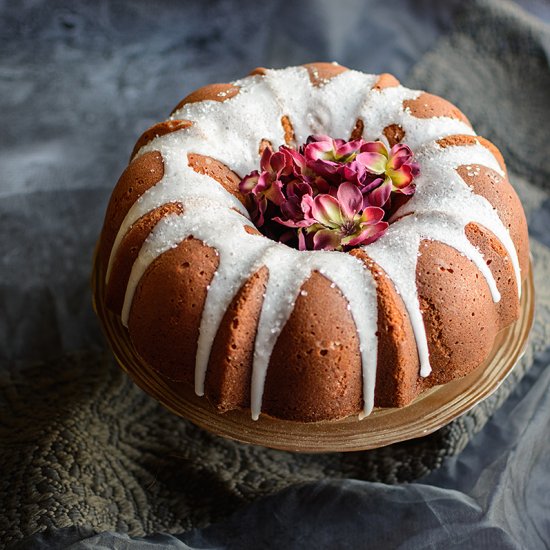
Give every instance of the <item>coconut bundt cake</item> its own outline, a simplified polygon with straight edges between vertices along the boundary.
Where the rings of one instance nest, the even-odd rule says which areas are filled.
[[[403,407],[426,389],[466,375],[482,363],[492,349],[497,332],[518,319],[521,287],[529,269],[527,225],[520,201],[509,182],[501,153],[490,141],[476,135],[464,113],[440,97],[401,86],[393,76],[364,74],[335,64],[317,63],[279,70],[258,69],[232,84],[213,84],[193,92],[178,104],[168,120],[151,127],[138,139],[129,164],[112,193],[98,247],[96,266],[105,282],[104,294],[94,297],[119,316],[134,354],[176,388],[191,386],[220,412],[249,408],[254,419],[263,413],[276,418],[307,422],[368,415],[374,407]],[[279,205],[279,226],[299,237],[300,246],[272,239],[258,226],[273,205]],[[381,210],[383,185],[396,192],[390,210]],[[276,165],[278,150],[290,160],[292,171]],[[350,222],[361,237],[344,237],[344,224]],[[319,155],[310,164],[300,165],[309,148]],[[314,164],[327,159],[326,136],[333,138],[330,161]],[[338,171],[338,189],[330,182]],[[411,192],[398,187],[405,179]]]

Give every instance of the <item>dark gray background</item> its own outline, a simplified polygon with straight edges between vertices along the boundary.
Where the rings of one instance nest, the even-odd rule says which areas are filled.
[[[79,349],[101,349],[105,345],[90,307],[89,278],[92,253],[108,197],[137,136],[152,123],[165,117],[181,97],[203,84],[237,79],[256,66],[283,66],[317,60],[333,60],[366,72],[392,72],[407,85],[412,68],[427,52],[438,47],[438,39],[453,31],[455,13],[469,2],[324,0],[300,2],[206,1],[116,2],[4,2],[0,2],[0,114],[0,360],[11,365]],[[153,535],[148,543],[185,548],[397,548],[547,548],[550,544],[550,391],[549,352],[538,353],[535,364],[513,394],[463,453],[417,484],[391,486],[355,480],[332,480],[297,486],[252,504],[225,522],[176,537]],[[527,33],[549,57],[549,32],[539,33],[542,21],[550,21],[550,4],[541,0],[525,0],[516,14],[511,2],[493,1],[470,3],[498,10],[501,5],[518,17],[518,32]],[[25,542],[25,546],[61,548],[73,542],[79,548],[124,546],[125,536],[70,528]],[[530,207],[530,225],[533,236],[547,246],[550,211],[547,195],[524,192]],[[549,142],[532,144],[534,154],[545,160]],[[511,37],[520,43],[508,27],[501,38],[504,53]],[[132,547],[147,548],[145,541],[133,541]],[[522,51],[528,64],[531,45]],[[550,115],[540,123],[550,125]]]

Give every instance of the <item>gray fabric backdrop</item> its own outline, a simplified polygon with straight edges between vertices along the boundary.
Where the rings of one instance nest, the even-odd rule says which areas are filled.
[[[7,543],[49,528],[48,534],[28,538],[20,547],[85,547],[157,544],[184,548],[435,547],[547,547],[550,539],[549,509],[550,479],[548,429],[550,418],[548,351],[550,324],[550,183],[550,73],[548,69],[550,34],[539,18],[550,18],[549,4],[525,1],[523,11],[506,1],[434,2],[302,2],[298,7],[284,2],[187,2],[184,6],[165,0],[154,11],[144,2],[102,2],[92,7],[83,4],[34,2],[23,8],[1,3],[0,102],[4,119],[0,142],[0,359],[0,538]],[[221,440],[171,416],[129,382],[107,353],[91,310],[88,283],[91,253],[109,193],[136,136],[151,123],[162,118],[185,93],[207,82],[232,80],[257,65],[282,66],[326,58],[368,72],[392,71],[406,83],[446,96],[467,112],[477,131],[497,143],[507,158],[510,174],[529,216],[537,291],[537,318],[527,353],[510,378],[494,396],[446,428],[426,438],[367,453],[302,455],[271,451]],[[135,536],[161,531],[184,534],[177,538],[161,535],[133,543],[115,531]],[[442,468],[410,485],[386,485],[420,478],[443,463]],[[512,391],[512,396],[475,437]]]

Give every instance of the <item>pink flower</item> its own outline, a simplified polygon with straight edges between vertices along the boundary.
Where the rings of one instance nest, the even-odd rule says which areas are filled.
[[[412,195],[416,189],[412,181],[419,173],[419,165],[412,160],[413,156],[411,149],[406,144],[395,144],[389,152],[381,141],[365,143],[357,156],[357,162],[363,165],[365,170],[375,178],[364,185],[363,193],[365,197],[365,204],[382,207],[390,198],[392,192],[408,195]],[[373,185],[376,181],[377,185]]]
[[[319,135],[309,137],[302,150],[306,163],[308,169],[315,174],[324,178],[330,182],[340,183],[343,181],[350,181],[359,184],[365,173],[363,166],[355,162],[355,158],[359,152],[361,146],[364,142],[360,139],[347,142],[341,139],[333,139],[328,136]]]
[[[285,199],[283,192],[283,182],[278,178],[286,172],[288,174],[292,173],[293,165],[287,161],[287,156],[282,152],[278,152],[274,153],[267,148],[263,152],[260,163],[261,172],[255,171],[252,172],[241,180],[239,187],[241,193],[251,196],[252,208],[252,217],[255,224],[260,228],[265,222],[264,216],[268,207],[269,201],[275,205],[280,206]]]
[[[299,151],[282,145],[276,152],[265,148],[260,161],[260,170],[253,171],[240,181],[240,190],[247,198],[252,219],[265,235],[300,249],[344,250],[372,242],[383,234],[389,224],[382,219],[391,217],[391,193],[398,193],[405,199],[415,191],[413,180],[419,173],[418,165],[413,161],[412,151],[403,143],[388,149],[381,141],[367,142],[361,139],[347,141],[323,135],[309,137]]]
[[[287,197],[284,202],[280,205],[281,215],[273,218],[274,221],[288,227],[296,228],[309,226],[313,222],[309,221],[313,198],[313,191],[311,186],[307,183],[296,180],[288,184],[286,188]]]
[[[388,227],[388,223],[382,220],[385,214],[383,209],[376,207],[368,207],[363,210],[363,197],[358,187],[351,183],[345,182],[338,187],[337,198],[325,194],[317,195],[313,200],[310,217],[315,222],[306,229],[306,233],[313,236],[313,249],[318,250],[341,250],[346,247],[351,247],[368,244],[381,236]]]
[[[259,173],[255,171],[241,180],[240,191],[244,194],[249,194],[252,201],[252,218],[255,224],[260,228],[265,222],[264,216],[270,202],[278,206],[285,200],[282,190],[283,186],[282,182],[273,178],[271,174],[267,172]]]
[[[322,160],[337,163],[347,163],[352,161],[357,154],[363,142],[361,139],[347,142],[341,139],[334,139],[329,136],[323,135],[316,135],[308,138],[303,148],[306,161],[311,161]]]

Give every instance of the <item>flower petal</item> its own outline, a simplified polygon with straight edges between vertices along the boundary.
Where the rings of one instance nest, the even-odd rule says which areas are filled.
[[[412,177],[416,177],[420,175],[420,165],[416,162],[409,162],[408,165],[411,169],[411,174],[414,176]]]
[[[336,159],[341,162],[348,162],[352,161],[356,154],[358,153],[361,146],[364,143],[363,140],[354,140],[347,142],[340,140],[336,140],[336,145],[334,154]]]
[[[272,182],[270,186],[265,190],[264,195],[265,197],[275,204],[279,206],[286,200],[282,190],[284,186],[280,180],[275,180],[277,181]]]
[[[301,200],[297,197],[292,197],[280,204],[280,208],[281,212],[286,219],[297,221],[303,219],[303,212],[300,206]]]
[[[282,151],[278,151],[273,153],[270,160],[271,170],[276,173],[278,177],[285,171],[286,165],[287,157]],[[292,167],[289,168],[292,169]]]
[[[370,206],[383,208],[382,207],[386,204],[390,198],[392,189],[392,182],[390,178],[386,178],[383,184],[366,194],[364,198],[364,202]]]
[[[411,159],[413,154],[411,149],[405,144],[395,144],[390,151],[389,160],[389,164],[390,168],[397,169],[407,162]]]
[[[247,194],[251,193],[258,182],[259,176],[259,172],[256,170],[246,176],[242,179],[239,185],[239,189],[242,193]]]
[[[271,180],[272,178],[269,172],[265,171],[260,173],[256,186],[252,189],[252,193],[257,196],[263,194],[271,185]]]
[[[382,236],[390,225],[386,222],[382,221],[372,225],[367,225],[361,228],[361,229],[357,236],[354,236],[345,243],[342,243],[348,246],[356,246],[369,244],[373,242]]]
[[[294,228],[306,228],[311,226],[314,222],[310,220],[303,220],[295,221],[291,219],[286,220],[279,217],[272,217],[272,221],[284,226]]]
[[[332,139],[330,136],[321,134],[317,134],[315,135],[311,135],[307,138],[306,142],[306,146],[312,143],[323,142],[330,142],[332,145]]]
[[[314,198],[310,195],[303,195],[301,201],[300,206],[303,213],[304,219],[309,220],[315,221],[313,214]]]
[[[403,165],[399,170],[387,170],[387,174],[391,179],[393,183],[395,188],[399,189],[408,186],[412,181],[413,177],[411,171],[411,167],[407,165]]]
[[[317,176],[308,179],[311,185],[315,195],[324,193],[329,194],[332,187],[329,181],[323,177],[319,176]]]
[[[302,251],[307,249],[307,245],[304,233],[302,229],[298,229],[298,249]]]
[[[251,215],[252,220],[257,227],[262,227],[265,221],[264,216],[267,207],[267,200],[263,197],[259,197],[252,195],[253,201],[253,206],[252,210]]]
[[[383,155],[384,157],[389,158],[389,154],[387,149],[384,143],[380,141],[372,141],[370,142],[364,142],[360,149],[361,154],[362,152],[377,153]]]
[[[260,163],[261,171],[270,171],[271,169],[270,160],[273,153],[269,147],[266,147],[263,152],[261,158]]]
[[[386,178],[384,177],[370,175],[370,177],[364,179],[360,186],[361,192],[365,195],[378,187],[383,184]]]
[[[285,194],[290,198],[295,197],[300,199],[305,195],[313,195],[313,190],[310,184],[300,179],[296,179],[286,184]]]
[[[311,161],[320,160],[327,158],[332,159],[333,155],[333,144],[331,139],[327,137],[327,139],[325,140],[314,142],[307,144],[304,148],[304,155],[307,161]]]
[[[374,206],[370,206],[365,208],[361,216],[360,221],[361,225],[368,224],[375,224],[383,220],[385,212],[382,208]]]
[[[387,157],[382,154],[375,152],[362,152],[356,156],[356,161],[364,166],[366,170],[374,174],[381,174],[385,172],[387,163],[388,161]]]
[[[416,190],[416,186],[414,183],[410,183],[409,185],[399,189],[395,190],[395,192],[400,194],[407,195],[412,195],[414,194]]]
[[[348,182],[343,182],[338,188],[337,193],[337,197],[340,207],[341,212],[343,213],[344,217],[351,220],[361,210],[363,203],[363,197],[361,192],[358,187],[353,184]]]
[[[338,227],[343,222],[338,200],[330,195],[322,194],[314,198],[312,210],[312,214],[315,219],[316,220],[326,226],[334,228]]]
[[[320,176],[324,177],[328,179],[334,179],[334,176],[337,175],[340,165],[336,162],[328,160],[323,160],[319,159],[314,161],[308,160],[306,166],[316,174]]]
[[[296,150],[282,145],[280,149],[286,157],[286,163],[288,174],[292,173],[297,177],[301,175],[306,166],[306,161],[305,157]]]
[[[314,250],[333,250],[339,247],[341,242],[340,234],[336,231],[327,229],[323,229],[316,232],[313,237],[313,246]]]
[[[365,180],[367,172],[364,166],[355,160],[351,161],[352,162],[343,163],[338,167],[337,171],[338,175],[342,178],[342,180],[351,182],[357,185],[361,185],[364,180]]]

